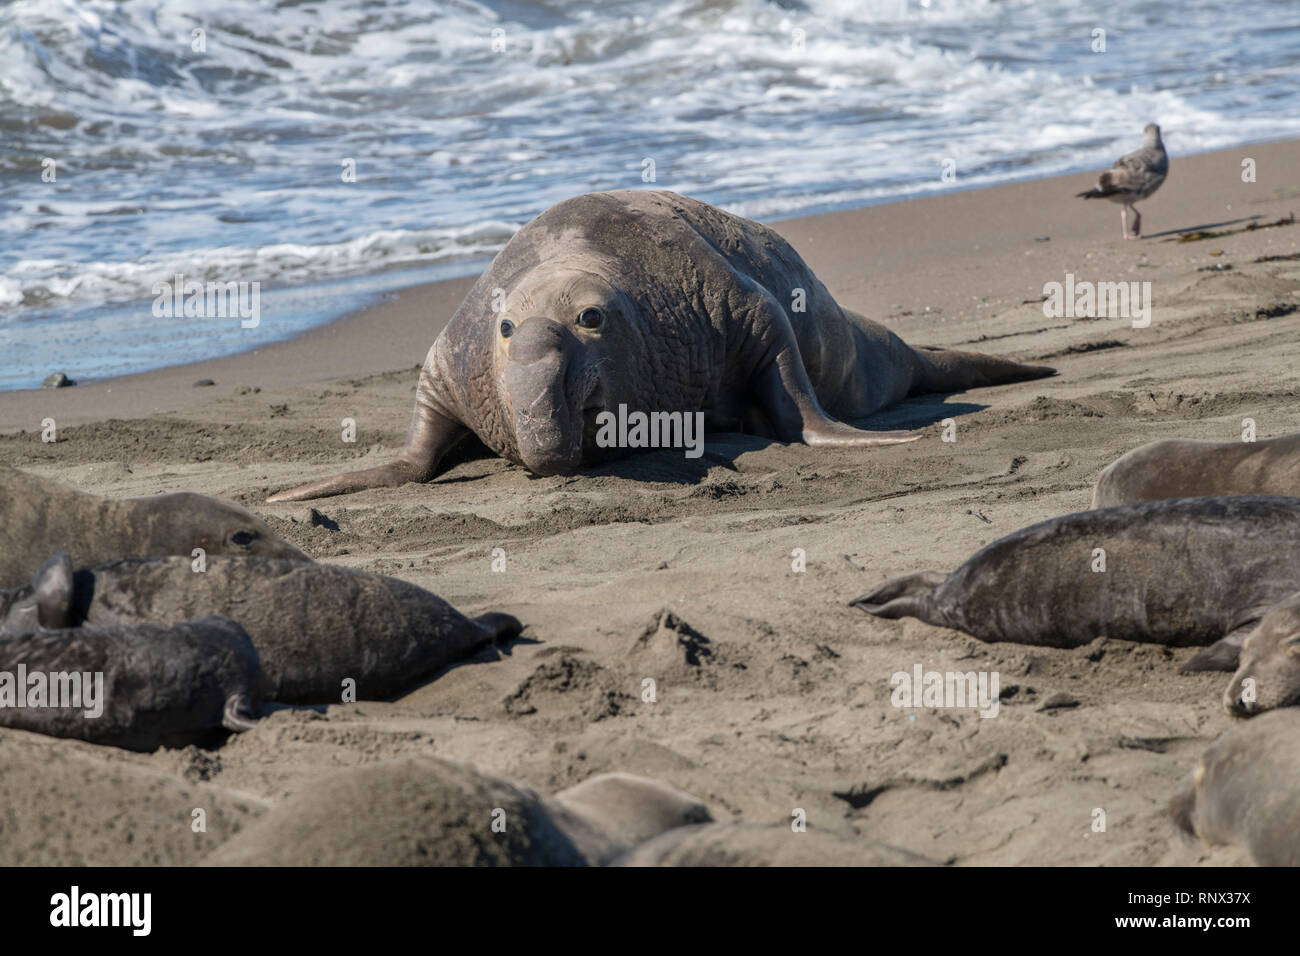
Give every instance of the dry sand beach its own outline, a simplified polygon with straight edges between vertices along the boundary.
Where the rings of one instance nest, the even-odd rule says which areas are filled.
[[[196,864],[278,803],[340,769],[401,756],[443,755],[549,793],[606,770],[660,777],[708,802],[716,819],[781,824],[802,807],[812,829],[858,834],[954,865],[1244,863],[1240,850],[1203,848],[1176,835],[1165,806],[1198,755],[1230,722],[1218,702],[1228,674],[1177,674],[1194,652],[1101,639],[1077,651],[991,644],[916,621],[877,621],[845,604],[899,572],[954,568],[980,546],[1035,521],[1086,508],[1098,470],[1135,445],[1165,436],[1234,440],[1251,417],[1261,438],[1300,430],[1300,224],[1266,226],[1300,211],[1300,141],[1174,158],[1168,183],[1142,207],[1146,238],[1122,242],[1115,207],[1072,198],[1095,178],[1076,174],[775,223],[842,304],[887,324],[914,345],[951,345],[1056,366],[1059,377],[961,394],[915,398],[866,422],[871,428],[923,427],[923,441],[885,448],[837,450],[784,445],[742,435],[712,435],[696,461],[671,450],[638,455],[577,476],[540,478],[499,459],[467,453],[435,481],[297,504],[264,504],[267,495],[302,481],[387,461],[403,444],[419,363],[472,280],[412,288],[358,315],[256,352],[65,389],[0,393],[0,461],[111,497],[189,489],[241,502],[318,560],[394,575],[434,591],[466,613],[505,610],[525,622],[524,639],[453,668],[399,700],[279,711],[217,750],[189,749],[142,755],[0,729],[0,864]],[[998,671],[1003,701],[994,719],[969,711],[891,707],[891,674],[924,669]],[[1042,287],[1070,273],[1079,280],[1151,282],[1153,320],[1045,318]],[[190,831],[192,807],[208,808],[207,833]],[[340,442],[341,419],[356,419],[358,442]],[[955,418],[957,441],[941,442],[939,420]],[[1258,182],[1242,183],[1242,158],[1257,161]],[[41,442],[44,418],[57,421],[58,443]],[[645,677],[657,681],[657,701],[641,701]],[[793,550],[805,549],[806,572],[792,572]],[[1106,811],[1106,832],[1092,832],[1095,808]],[[505,571],[491,569],[496,548],[505,550]]]

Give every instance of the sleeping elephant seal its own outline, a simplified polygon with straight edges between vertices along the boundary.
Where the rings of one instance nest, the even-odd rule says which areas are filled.
[[[5,465],[0,465],[0,524],[7,544],[0,552],[0,589],[26,585],[48,556],[65,550],[77,566],[87,566],[115,558],[189,554],[201,547],[208,555],[227,554],[310,560],[308,556],[278,537],[265,522],[236,504],[198,494],[183,492],[127,499],[111,499],[79,491]]]
[[[66,554],[46,563],[29,587],[0,594],[0,634],[32,627],[105,626],[147,621],[168,624],[207,614],[220,614],[236,621],[247,631],[261,659],[263,675],[260,687],[264,699],[297,704],[336,703],[343,698],[343,680],[355,680],[356,699],[383,699],[399,693],[446,666],[462,660],[488,644],[518,636],[522,625],[508,614],[490,613],[471,620],[431,592],[397,579],[343,567],[270,558],[212,557],[202,572],[193,571],[189,558],[125,559],[74,572]]]
[[[1236,717],[1248,717],[1276,708],[1300,706],[1300,594],[1296,594],[1272,608],[1245,638],[1241,648],[1239,666],[1224,694],[1223,703],[1229,714]]]
[[[883,326],[841,308],[796,252],[774,230],[686,197],[665,191],[623,190],[578,196],[555,205],[519,230],[496,257],[431,347],[420,374],[414,412],[405,448],[393,463],[296,487],[269,500],[289,501],[431,479],[448,451],[472,431],[492,451],[541,475],[573,474],[583,466],[621,453],[597,438],[603,412],[671,416],[701,414],[705,430],[742,431],[809,445],[870,446],[914,440],[917,433],[863,431],[836,420],[862,418],[916,393],[956,391],[1042,377],[1054,371],[973,353],[910,347]]]
[[[981,640],[1070,648],[1084,645],[1101,636],[1173,646],[1216,644],[1189,661],[1184,670],[1235,670],[1241,640],[1269,608],[1296,591],[1300,554],[1300,498],[1244,496],[1181,499],[1076,513],[1043,521],[984,546],[953,573],[923,572],[896,579],[850,603],[880,618],[916,617],[931,624],[961,630]]]
[[[620,774],[621,781],[608,785],[595,777],[578,797],[566,802],[563,794],[549,799],[520,784],[484,773],[471,765],[439,758],[411,758],[375,763],[331,774],[309,783],[215,851],[204,864],[224,866],[404,866],[596,866],[662,831],[709,818],[699,801],[655,781]]]
[[[612,865],[621,867],[824,866],[935,866],[933,861],[885,844],[821,830],[792,831],[788,824],[767,825],[735,823],[714,823],[679,828],[655,837],[615,860]]]
[[[1268,713],[1225,731],[1203,754],[1187,782],[1171,801],[1170,811],[1178,828],[1210,845],[1234,844],[1245,848],[1254,863],[1261,866],[1300,866],[1300,711],[1288,709]]]
[[[1219,442],[1188,439],[1165,439],[1139,446],[1114,461],[1101,472],[1094,487],[1091,507],[1098,508],[1185,497],[1225,495],[1263,495],[1300,496],[1300,434],[1252,442],[1233,441]]]
[[[258,656],[245,631],[229,619],[211,616],[165,626],[142,622],[130,625],[54,630],[0,637],[0,726],[142,751],[153,751],[161,745],[182,746],[199,741],[221,728],[237,731],[249,730],[256,722]]]
[[[588,862],[594,865],[606,865],[626,851],[664,832],[689,825],[710,822],[712,818],[707,806],[692,796],[666,783],[626,773],[599,774],[554,795],[552,801],[561,811],[557,816],[580,848]]]

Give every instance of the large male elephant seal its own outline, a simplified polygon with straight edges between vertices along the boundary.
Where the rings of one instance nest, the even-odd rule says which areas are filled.
[[[1170,812],[1178,828],[1210,845],[1237,845],[1243,847],[1258,866],[1300,866],[1300,711],[1289,709],[1268,713],[1237,726],[1224,733],[1204,752],[1186,783],[1170,803]]]
[[[1300,706],[1300,592],[1283,601],[1270,610],[1245,638],[1241,648],[1239,666],[1224,694],[1223,701],[1225,709],[1234,717],[1249,717],[1275,708]]]
[[[1219,442],[1188,439],[1165,439],[1143,445],[1128,452],[1103,469],[1094,486],[1092,508],[1098,508],[1185,497],[1223,495],[1267,495],[1300,496],[1300,434],[1252,442],[1233,441]]]
[[[0,465],[0,525],[6,545],[0,550],[0,589],[26,585],[48,556],[66,550],[80,567],[116,558],[190,554],[199,547],[209,554],[245,555],[310,560],[308,556],[278,537],[265,522],[236,504],[198,494],[183,492],[127,499],[113,499],[82,492],[5,465]]]
[[[203,571],[195,571],[187,558],[125,559],[74,572],[67,555],[59,555],[44,566],[29,587],[0,593],[0,635],[34,627],[99,627],[147,622],[169,624],[212,613],[234,619],[247,631],[260,656],[263,672],[259,687],[264,699],[296,704],[337,703],[343,698],[343,680],[355,680],[356,699],[381,699],[395,695],[446,666],[458,662],[488,644],[518,635],[522,625],[508,614],[490,613],[471,620],[431,592],[401,580],[342,567],[270,558],[211,557]]]
[[[585,464],[621,453],[596,443],[600,412],[701,413],[707,430],[744,431],[807,445],[870,446],[913,440],[914,433],[863,431],[836,420],[861,418],[915,393],[955,391],[1047,376],[1053,369],[947,349],[913,349],[885,327],[841,308],[789,244],[772,229],[672,192],[625,190],[584,195],[557,204],[523,227],[499,253],[433,344],[421,370],[413,418],[404,451],[391,464],[304,485],[275,495],[270,501],[297,500],[433,478],[448,450],[472,431],[496,453],[541,475],[571,474]]]
[[[246,633],[232,620],[210,616],[166,626],[144,623],[120,626],[51,630],[0,637],[0,726],[142,751],[193,743],[222,728],[238,731],[250,729],[256,720],[258,657]]]
[[[1086,644],[1100,636],[1175,646],[1215,644],[1183,668],[1234,670],[1242,638],[1269,608],[1296,591],[1300,554],[1300,499],[1260,496],[1179,499],[1069,514],[1032,525],[983,547],[953,573],[925,572],[900,577],[850,603],[871,614],[886,618],[915,617],[932,624],[964,631],[980,639],[1069,648]]]
[[[550,798],[522,785],[484,773],[471,765],[438,758],[408,758],[332,773],[286,798],[272,811],[220,847],[205,863],[224,866],[274,865],[385,866],[599,866],[665,830],[710,819],[707,808],[692,797],[656,781],[619,774],[615,780],[595,778]]]

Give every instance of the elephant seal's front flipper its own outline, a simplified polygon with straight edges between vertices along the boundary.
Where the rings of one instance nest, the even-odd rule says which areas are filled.
[[[268,497],[267,502],[299,501],[381,487],[393,487],[412,482],[419,483],[428,481],[437,474],[438,466],[446,454],[470,434],[469,429],[440,410],[433,395],[432,380],[427,364],[420,378],[415,407],[404,449],[394,461],[378,467],[351,472],[298,486]]]
[[[779,440],[788,443],[801,442],[810,446],[836,447],[855,446],[878,446],[911,442],[923,437],[919,432],[891,431],[872,432],[856,428],[827,415],[818,402],[796,351],[787,351],[779,355],[757,379],[755,391]]]
[[[74,607],[77,594],[72,560],[67,551],[61,551],[41,566],[26,588],[0,588],[0,636],[21,635],[38,631],[56,631],[79,623]]]
[[[477,624],[493,635],[493,643],[503,643],[517,637],[522,632],[523,626],[521,622],[513,616],[502,612],[489,612],[471,619]]]
[[[75,626],[73,609],[75,593],[74,570],[70,556],[65,552],[60,552],[42,565],[28,586],[0,590],[0,636],[18,635],[41,631]]]
[[[65,552],[60,552],[42,566],[33,581],[33,587],[39,626],[45,629],[57,629],[71,626],[71,616],[74,593],[74,570],[70,556]]]
[[[1258,628],[1264,619],[1276,606],[1270,601],[1257,606],[1244,609],[1239,613],[1225,636],[1198,653],[1180,668],[1180,673],[1211,671],[1233,672],[1237,669],[1245,640]],[[1283,601],[1282,606],[1288,605],[1290,601]]]
[[[235,733],[241,733],[254,729],[259,722],[256,716],[256,708],[248,695],[241,692],[230,695],[226,702],[222,717],[222,726]]]
[[[753,390],[778,441],[830,447],[890,445],[915,441],[922,437],[921,433],[908,431],[872,432],[856,428],[830,416],[820,404],[802,358],[796,336],[784,311],[768,296],[756,307],[764,313],[767,334],[774,340],[772,357],[756,376]]]

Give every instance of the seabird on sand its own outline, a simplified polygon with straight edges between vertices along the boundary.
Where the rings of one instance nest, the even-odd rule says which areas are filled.
[[[1154,193],[1166,178],[1168,170],[1168,157],[1163,144],[1159,125],[1149,123],[1144,130],[1144,143],[1142,148],[1117,160],[1111,168],[1100,175],[1097,186],[1087,191],[1077,194],[1079,198],[1091,199],[1104,198],[1123,204],[1121,211],[1122,232],[1125,239],[1139,239],[1141,218],[1133,204]],[[1134,215],[1133,233],[1128,233],[1127,214],[1130,210]]]

